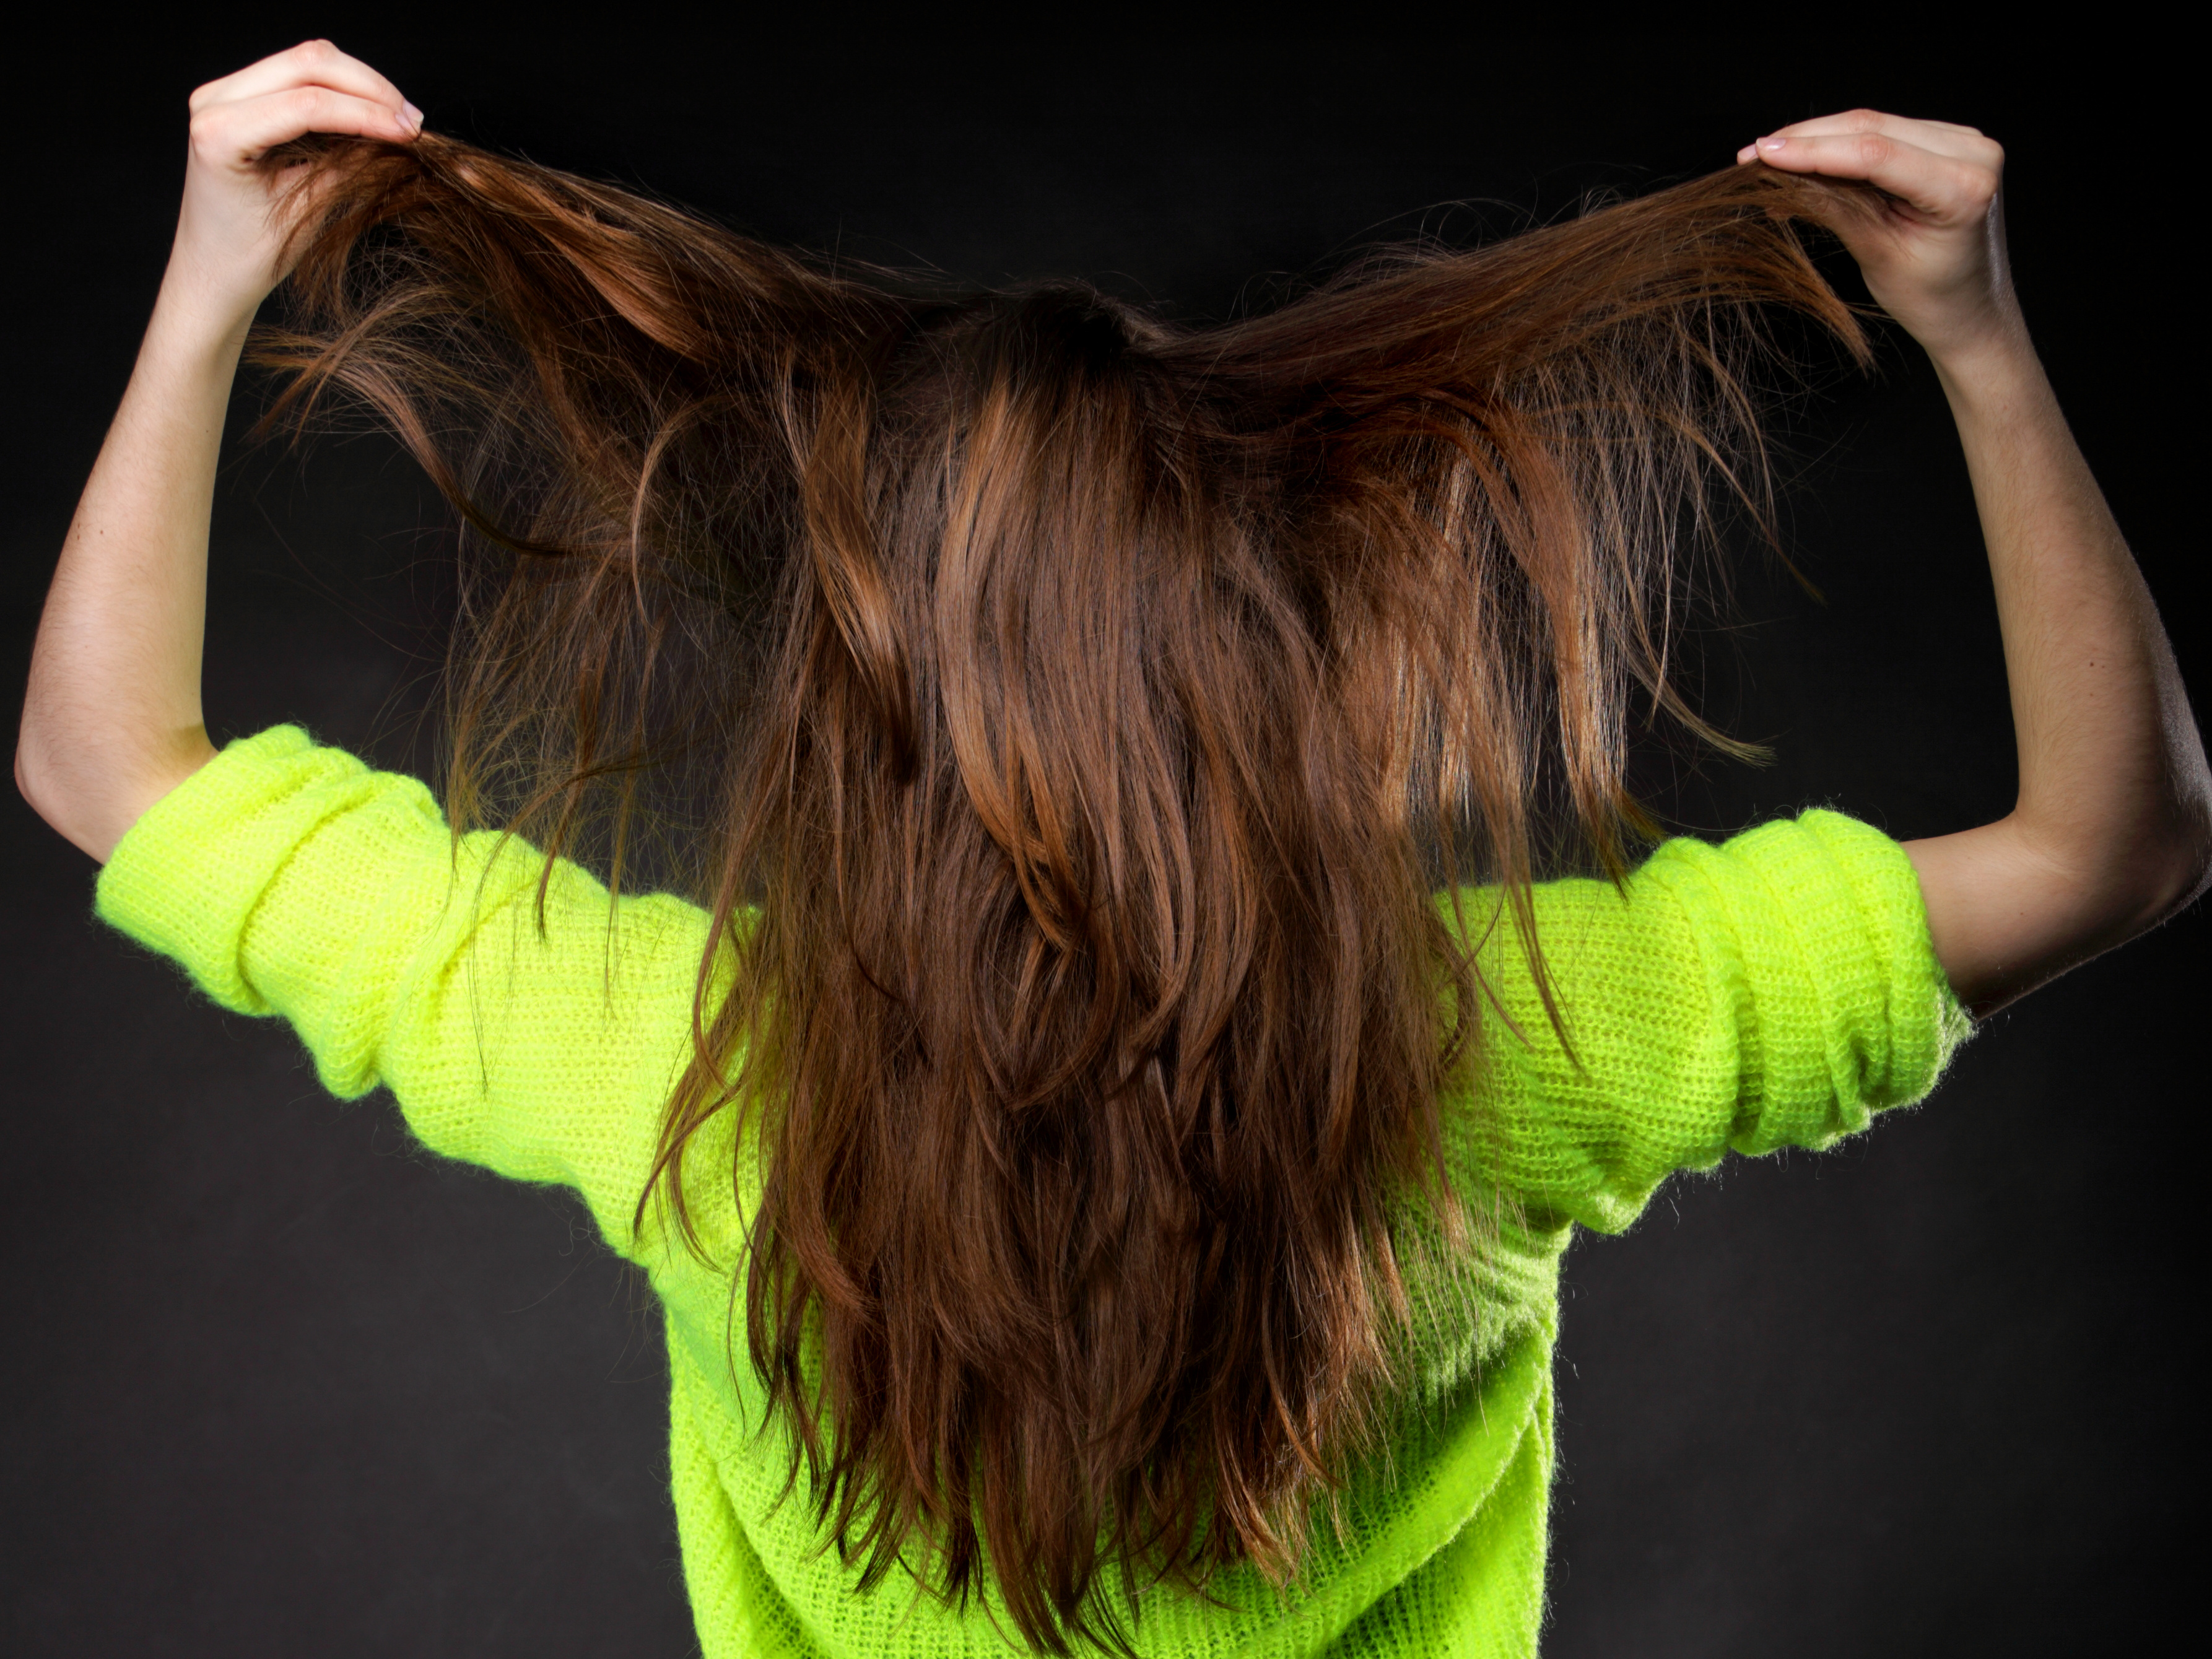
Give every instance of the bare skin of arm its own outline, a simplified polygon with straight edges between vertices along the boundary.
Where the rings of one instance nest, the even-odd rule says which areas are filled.
[[[2002,231],[2002,150],[1972,129],[1858,112],[1791,125],[1744,148],[1740,161],[1869,180],[1887,194],[1881,222],[1837,225],[1878,300],[1930,353],[1957,418],[1981,514],[2003,637],[2019,751],[2019,804],[1997,823],[1906,845],[1920,878],[1936,952],[1962,1000],[1978,1017],[2153,925],[2202,892],[2212,865],[2212,777],[2156,610],[2064,422],[2030,343],[2011,287]],[[281,278],[283,230],[301,207],[258,161],[270,149],[312,131],[409,142],[420,131],[421,116],[375,71],[317,40],[278,55],[194,93],[189,166],[175,247],[134,375],[72,523],[40,626],[16,757],[18,787],[57,831],[102,862],[137,818],[211,757],[199,696],[209,519],[225,401],[253,312]]]
[[[386,79],[323,41],[311,41],[194,92],[185,186],[173,252],[131,380],[71,522],[36,636],[15,763],[17,785],[33,808],[64,836],[101,863],[138,817],[213,756],[202,717],[200,690],[210,516],[226,405],[240,351],[258,307],[284,275],[279,263],[284,229],[300,207],[282,179],[256,164],[269,149],[313,131],[411,143],[421,118]]]
[[[2033,347],[2011,283],[2003,233],[2001,148],[1972,129],[1861,111],[1793,125],[1745,147],[1738,161],[1873,182],[1887,198],[1881,222],[1836,224],[1878,301],[1929,353],[1958,425],[1982,524],[2002,635],[2018,755],[2019,793],[2014,811],[1991,824],[1905,844],[1920,879],[1936,952],[1960,1000],[1978,1018],[2154,925],[2201,894],[2212,868],[2212,777],[2170,647],[2148,591],[2065,422]]]

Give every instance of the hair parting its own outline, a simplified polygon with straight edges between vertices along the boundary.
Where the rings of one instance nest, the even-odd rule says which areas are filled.
[[[298,234],[291,322],[258,336],[256,358],[283,376],[271,423],[353,403],[388,422],[460,514],[464,574],[450,675],[447,807],[456,831],[495,818],[556,856],[597,857],[619,890],[648,831],[682,854],[670,878],[712,914],[694,1005],[694,1042],[636,1217],[702,1248],[690,1206],[702,1181],[738,1184],[747,1228],[732,1314],[823,1527],[870,1584],[902,1567],[952,1598],[987,1591],[1033,1650],[1128,1646],[1121,1606],[1154,1583],[1200,1592],[1239,1562],[1288,1581],[1354,1463],[1382,1445],[1412,1307],[1480,1252],[1494,1203],[1445,1177],[1441,1113],[1482,1110],[1466,1068],[1497,1023],[1476,948],[1509,925],[1559,1025],[1528,897],[1555,829],[1617,879],[1655,827],[1623,782],[1633,700],[1738,754],[1674,690],[1669,653],[1687,562],[1731,499],[1763,523],[1770,503],[1757,395],[1776,314],[1796,313],[1865,357],[1860,326],[1806,257],[1793,222],[1863,210],[1851,189],[1743,166],[1475,249],[1381,254],[1263,316],[1182,328],[1075,283],[960,294],[842,262],[831,270],[635,195],[427,136],[409,148],[349,142],[292,155],[319,205]],[[737,1163],[699,1170],[700,1130],[732,1113]]]

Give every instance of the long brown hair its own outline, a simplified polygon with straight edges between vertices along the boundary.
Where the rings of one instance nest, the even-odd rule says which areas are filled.
[[[712,922],[689,1067],[669,1104],[641,1230],[659,1200],[696,1250],[684,1158],[715,1113],[738,1111],[748,1231],[740,1290],[746,1346],[830,1536],[870,1583],[902,1564],[951,1596],[988,1584],[1033,1648],[1126,1642],[1101,1587],[1205,1583],[1228,1563],[1294,1574],[1317,1510],[1376,1438],[1404,1352],[1413,1216],[1443,1240],[1446,1279],[1483,1246],[1441,1166],[1440,1104],[1485,1034],[1484,998],[1462,885],[1484,882],[1546,986],[1528,895],[1556,829],[1617,878],[1651,825],[1622,782],[1632,696],[1727,748],[1672,690],[1668,644],[1689,552],[1726,499],[1765,502],[1755,393],[1775,307],[1807,316],[1863,356],[1859,328],[1801,249],[1790,221],[1854,199],[1820,183],[1741,167],[1476,249],[1382,253],[1264,316],[1179,328],[1073,282],[974,294],[787,254],[638,196],[429,137],[407,149],[346,143],[318,155],[329,208],[301,231],[292,325],[262,336],[258,356],[290,376],[273,418],[301,417],[338,387],[390,422],[462,514],[468,559],[453,661],[447,802],[456,829],[495,816],[556,854],[592,853],[620,886],[655,823]]]

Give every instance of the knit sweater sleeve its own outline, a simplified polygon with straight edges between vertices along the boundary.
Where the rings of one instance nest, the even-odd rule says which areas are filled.
[[[177,960],[203,991],[228,1010],[289,1019],[331,1091],[349,1099],[387,1085],[414,1133],[433,1151],[524,1180],[577,1188],[611,1246],[630,1253],[630,1221],[656,1146],[660,1109],[688,1053],[692,986],[704,949],[705,918],[696,908],[665,896],[616,901],[586,871],[563,860],[554,866],[538,929],[539,854],[521,841],[472,832],[455,848],[437,804],[418,780],[380,772],[288,725],[233,743],[145,815],[122,841],[98,881],[97,913],[135,939]]]
[[[1447,1121],[1455,1153],[1473,1178],[1517,1198],[1537,1224],[1571,1219],[1607,1232],[1626,1228],[1670,1171],[1714,1166],[1729,1149],[1753,1155],[1789,1146],[1820,1149],[1866,1126],[1873,1113],[1923,1099],[1972,1027],[1934,956],[1916,874],[1901,846],[1867,823],[1819,809],[1742,834],[1717,847],[1688,838],[1668,841],[1617,890],[1610,882],[1574,879],[1540,884],[1534,893],[1537,929],[1572,1053],[1551,1027],[1510,922],[1500,917],[1477,952],[1486,981],[1512,1024],[1489,1012],[1468,1098]]]

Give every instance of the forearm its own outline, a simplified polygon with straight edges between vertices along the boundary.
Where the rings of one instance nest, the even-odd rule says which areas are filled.
[[[1956,418],[1982,522],[2002,636],[2018,756],[2018,796],[2012,823],[2051,860],[2100,896],[2162,915],[2202,885],[2212,823],[2212,791],[2201,740],[2155,605],[2064,419],[2023,329],[2014,327],[1978,350],[1937,357],[1936,367]]]
[[[16,757],[17,782],[27,798],[65,837],[102,862],[136,817],[212,754],[203,724],[200,684],[210,515],[225,409],[251,313],[228,315],[173,273],[163,289],[128,388],[73,519],[53,579],[34,647]]]

